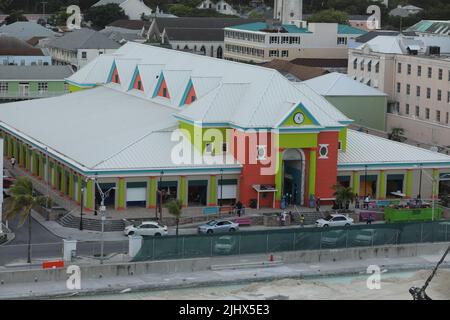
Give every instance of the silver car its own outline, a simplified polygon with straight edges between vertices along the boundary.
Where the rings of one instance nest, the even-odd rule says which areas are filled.
[[[212,220],[207,223],[198,227],[198,234],[202,234],[225,233],[238,231],[239,229],[239,224],[228,220]]]

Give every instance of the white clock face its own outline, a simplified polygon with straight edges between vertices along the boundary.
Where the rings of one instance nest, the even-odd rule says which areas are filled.
[[[295,114],[293,119],[296,124],[302,124],[304,121],[304,115],[301,113],[299,112]]]

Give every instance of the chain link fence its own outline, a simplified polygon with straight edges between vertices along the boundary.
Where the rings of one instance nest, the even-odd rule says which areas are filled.
[[[408,223],[361,225],[348,227],[318,228],[301,228],[280,230],[241,232],[225,234],[207,235],[193,235],[158,237],[144,237],[142,247],[132,261],[137,261],[218,256],[229,255],[254,254],[263,253],[268,254],[274,252],[331,249],[392,245],[433,242],[444,242],[450,240],[450,221],[442,221],[438,222]]]

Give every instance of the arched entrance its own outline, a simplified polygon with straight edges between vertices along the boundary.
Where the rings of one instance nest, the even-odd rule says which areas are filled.
[[[282,181],[283,185],[282,189],[283,191],[282,195],[285,197],[287,206],[292,205],[304,205],[304,181],[305,161],[305,157],[303,151],[299,149],[286,149],[283,154],[283,179]]]

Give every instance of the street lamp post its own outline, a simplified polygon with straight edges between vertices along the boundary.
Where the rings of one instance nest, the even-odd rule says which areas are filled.
[[[365,192],[364,193],[364,197],[368,196],[367,195],[367,165],[365,165],[365,173],[364,184],[364,188]]]
[[[84,193],[85,189],[84,184],[84,180],[81,180],[82,185],[81,188],[80,201],[81,201],[80,218],[80,223],[79,230],[83,230],[83,215],[84,197]]]
[[[419,187],[419,196],[421,197],[422,180],[422,176],[423,172],[422,164],[420,164],[420,172]]]
[[[220,185],[220,207],[222,207],[223,201],[223,168],[220,169],[221,174]]]
[[[165,171],[161,171],[160,174],[160,179],[158,188],[159,194],[159,209],[160,217],[159,219],[161,222],[162,218],[162,212],[163,200],[162,183],[162,179],[164,172]]]
[[[95,181],[95,186],[98,188],[101,199],[101,203],[99,209],[101,213],[101,236],[100,263],[103,264],[104,256],[104,225],[106,220],[105,211],[106,213],[105,200],[108,196],[109,197],[111,189],[112,190],[116,190],[116,186],[109,189],[105,192],[103,192],[98,183],[96,179]]]

